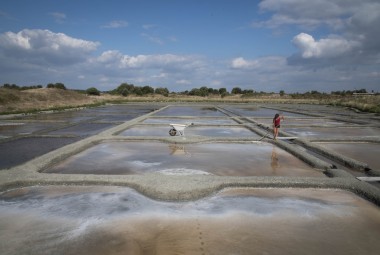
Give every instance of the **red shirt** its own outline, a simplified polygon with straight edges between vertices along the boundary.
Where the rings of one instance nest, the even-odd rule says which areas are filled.
[[[278,118],[274,119],[274,125],[275,127],[279,126],[281,121],[281,117],[279,116]]]

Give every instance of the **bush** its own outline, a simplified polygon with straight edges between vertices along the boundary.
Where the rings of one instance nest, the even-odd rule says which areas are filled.
[[[154,93],[159,94],[160,94],[167,97],[169,94],[169,90],[167,88],[163,88],[159,87],[160,88],[156,88],[154,92]]]
[[[241,94],[242,92],[241,88],[239,87],[234,87],[231,91],[232,94]]]
[[[125,96],[127,96],[133,93],[135,88],[135,86],[133,84],[123,83],[119,85],[115,90],[111,91],[111,94],[115,94]]]
[[[228,92],[224,91],[226,92],[222,92],[221,94],[221,98],[223,98],[227,96],[228,94]]]
[[[144,95],[148,94],[152,94],[154,93],[154,89],[152,87],[148,86],[145,86],[141,88],[141,90]]]
[[[47,88],[53,88],[66,90],[66,88],[64,84],[62,83],[54,83],[56,84],[49,83],[48,85],[47,83]]]
[[[90,95],[94,95],[98,96],[100,95],[100,91],[94,87],[90,87],[92,88],[88,88],[86,91],[87,94]]]

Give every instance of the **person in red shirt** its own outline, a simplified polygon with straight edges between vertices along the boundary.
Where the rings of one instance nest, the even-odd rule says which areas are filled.
[[[273,138],[276,139],[278,135],[279,130],[281,122],[281,120],[284,120],[284,116],[282,114],[281,117],[278,113],[276,114],[275,115],[273,119]]]

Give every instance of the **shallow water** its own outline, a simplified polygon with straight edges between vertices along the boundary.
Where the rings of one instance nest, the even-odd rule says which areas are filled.
[[[316,138],[348,137],[353,136],[380,136],[380,129],[373,127],[351,127],[347,128],[343,127],[336,128],[330,127],[323,128],[311,127],[306,127],[294,128],[288,127],[290,128],[283,128],[282,130],[300,137],[311,138],[309,139]]]
[[[215,126],[211,127],[199,126],[189,126],[184,129],[184,136],[199,136],[222,137],[244,137],[248,136],[254,139],[260,138],[260,136],[253,132],[243,127],[232,127]],[[158,126],[136,125],[118,134],[122,136],[165,136],[169,137],[169,131],[172,127],[168,124],[167,126]],[[179,131],[176,135],[180,135]],[[180,122],[176,124],[181,124]]]
[[[244,137],[248,136],[254,139],[260,138],[260,136],[253,132],[243,127],[207,127],[193,126],[195,127],[190,127],[186,129],[185,128],[186,135],[190,135],[188,136],[194,135],[194,136],[198,135],[202,136],[219,137]]]
[[[171,106],[155,114],[154,116],[185,116],[216,117],[227,117],[225,114],[217,110],[215,107],[211,106],[205,106],[201,107],[193,106]]]
[[[257,107],[233,107],[235,108],[229,107],[225,108],[232,112],[242,116],[267,117],[272,117],[272,118],[278,113],[285,115],[283,116],[300,117],[309,117],[306,115],[300,114],[282,111]]]
[[[337,152],[341,154],[346,156],[368,164],[371,169],[375,169],[380,170],[380,159],[379,161],[380,144],[376,143],[338,143],[320,143],[322,146]]]
[[[378,254],[380,233],[380,213],[379,208],[349,192],[336,190],[292,189],[227,189],[213,196],[196,201],[180,203],[157,201],[145,197],[129,188],[106,187],[29,187],[0,194],[0,245],[2,253],[10,255],[37,254],[85,254],[97,255],[104,254],[113,255],[122,254],[303,254]]]
[[[352,124],[350,123],[332,120],[327,119],[313,118],[302,119],[298,118],[284,118],[286,119],[281,121],[281,126],[285,127],[288,126],[309,126],[311,125],[316,126],[337,127],[343,127],[346,125],[355,125],[357,124]],[[267,119],[259,118],[255,118],[254,120],[260,123],[262,123],[268,125],[272,125],[273,122],[272,118],[265,118]]]
[[[314,176],[323,177],[324,175],[320,172],[315,170],[302,161],[285,151],[271,144],[263,143],[248,143],[244,144],[224,143],[210,143],[181,145],[156,142],[109,142],[96,145],[63,161],[45,172],[51,173],[82,174],[143,174],[157,172],[164,174],[180,174],[184,175],[193,174],[206,174],[240,176]]]
[[[193,123],[196,125],[200,124],[203,125],[213,125],[234,124],[238,124],[235,121],[227,118],[149,118],[145,120],[141,123],[148,124],[169,124],[173,123],[182,124],[188,124]]]
[[[64,146],[75,142],[80,139],[76,137],[69,137],[65,138],[57,137],[26,137],[14,140],[6,141],[0,144],[0,169],[4,169],[16,166],[27,161]]]
[[[31,123],[11,122],[0,122],[0,135],[10,137],[20,135],[24,135],[31,134],[35,132],[38,132],[52,128],[57,128],[61,125],[65,125],[62,123]]]
[[[112,127],[116,125],[115,124],[109,123],[81,123],[74,126],[72,126],[64,128],[49,132],[48,134],[57,135],[70,135],[87,136],[94,135]]]
[[[84,111],[69,111],[67,112],[49,113],[45,113],[35,114],[24,116],[18,117],[17,119],[37,120],[46,121],[56,121],[73,122],[88,121],[96,118],[96,115],[90,115],[84,114]]]

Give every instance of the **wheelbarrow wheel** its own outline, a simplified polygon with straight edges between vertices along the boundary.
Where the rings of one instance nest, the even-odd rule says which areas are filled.
[[[175,136],[177,132],[176,129],[173,128],[169,130],[169,135],[171,136]]]

